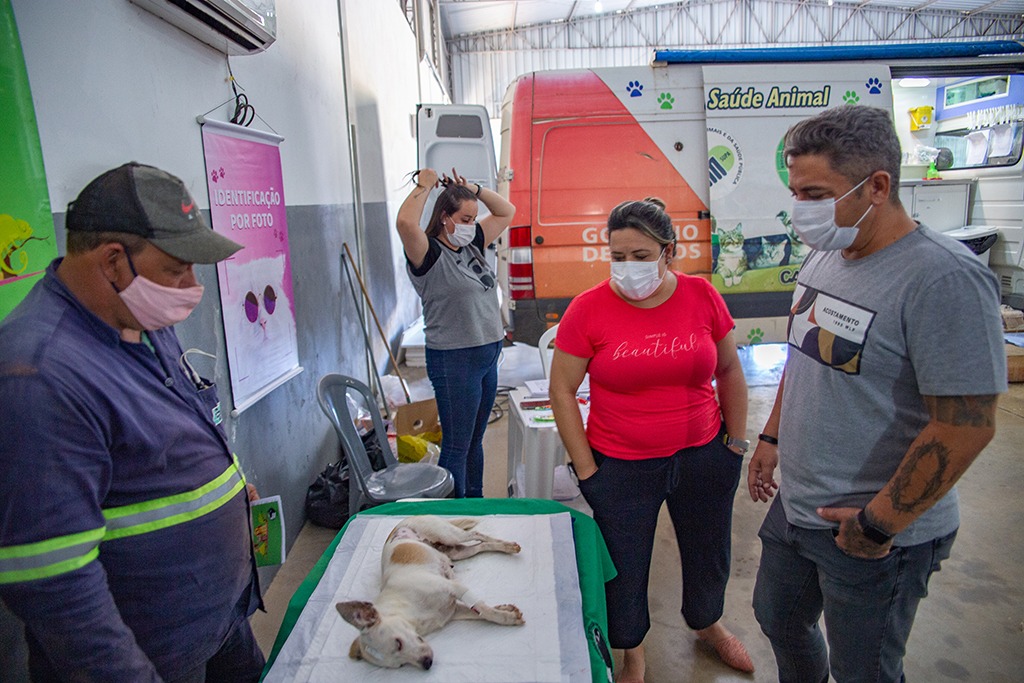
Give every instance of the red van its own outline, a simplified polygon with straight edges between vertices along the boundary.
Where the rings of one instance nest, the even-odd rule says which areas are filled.
[[[781,157],[782,140],[790,125],[827,108],[847,104],[866,104],[892,110],[905,157],[904,178],[923,178],[928,165],[919,159],[945,129],[967,127],[966,112],[940,106],[949,84],[969,82],[987,74],[1018,75],[1024,55],[1020,42],[994,42],[658,52],[649,66],[541,71],[522,75],[508,87],[501,110],[501,145],[496,178],[479,180],[507,196],[518,209],[509,230],[498,241],[496,258],[510,338],[534,345],[545,329],[558,322],[572,297],[609,276],[609,255],[604,225],[609,211],[621,201],[656,196],[664,201],[679,238],[675,269],[708,277],[723,295],[737,323],[737,337],[741,342],[784,341],[791,294],[806,249],[788,224],[791,201],[786,168]],[[921,104],[949,114],[933,127],[920,127]],[[924,90],[900,90],[899,79],[906,76],[932,77]],[[996,105],[1024,106],[1024,86],[1018,92],[1008,87]],[[1024,208],[1019,157],[1008,174],[1016,179],[1015,208]],[[428,128],[422,114],[428,106],[436,123],[446,109],[425,104],[420,119],[421,151]],[[465,150],[467,137],[448,140]],[[487,132],[485,120],[475,128]],[[486,162],[477,163],[481,177]]]

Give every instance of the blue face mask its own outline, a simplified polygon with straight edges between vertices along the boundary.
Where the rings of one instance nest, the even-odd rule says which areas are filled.
[[[839,227],[835,221],[835,205],[866,183],[870,175],[836,200],[831,198],[816,200],[794,200],[791,217],[792,226],[802,242],[812,248],[821,251],[841,250],[851,246],[859,231],[858,227],[873,207],[872,203],[854,225],[849,227]]]

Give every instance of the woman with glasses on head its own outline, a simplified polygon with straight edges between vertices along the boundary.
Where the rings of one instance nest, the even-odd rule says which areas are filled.
[[[619,683],[644,681],[643,641],[650,626],[647,588],[657,520],[662,503],[667,503],[679,547],[683,582],[682,613],[687,624],[730,666],[746,673],[755,670],[745,647],[722,623],[725,589],[729,574],[732,506],[746,449],[747,390],[732,331],[734,323],[721,296],[706,279],[669,270],[676,253],[675,231],[660,199],[619,203],[610,213],[607,223],[612,278],[574,297],[558,327],[550,380],[550,396],[555,420],[577,476],[581,492],[592,508],[619,575],[606,585],[610,646],[625,649]],[[576,391],[589,371],[591,402],[586,428],[577,405]]]
[[[436,171],[425,167],[416,173],[416,186],[398,210],[397,228],[404,247],[410,279],[422,302],[425,326],[427,372],[435,393],[443,436],[439,464],[453,474],[456,497],[483,497],[483,437],[497,392],[497,364],[504,336],[494,273],[485,261],[484,250],[509,226],[516,208],[495,192],[468,181],[454,170],[440,179]],[[420,220],[431,190],[440,183],[445,187],[436,200],[426,231],[420,229]],[[477,221],[480,202],[491,214]]]

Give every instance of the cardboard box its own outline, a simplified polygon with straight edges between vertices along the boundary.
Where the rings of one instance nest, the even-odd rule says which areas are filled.
[[[1012,383],[1019,382],[1024,382],[1024,349],[1011,344],[1005,344],[1007,359],[1008,381]]]
[[[397,435],[417,435],[427,433],[440,433],[441,428],[435,399],[427,399],[406,404],[395,407],[394,426]]]
[[[1015,332],[1024,330],[1024,312],[1003,304],[1001,311],[1004,332]]]

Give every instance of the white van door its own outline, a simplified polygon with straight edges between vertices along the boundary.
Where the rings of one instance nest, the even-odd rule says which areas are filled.
[[[470,182],[496,191],[496,155],[492,138],[490,121],[485,108],[479,105],[450,105],[420,104],[417,113],[417,135],[419,168],[433,168],[440,175],[446,174],[451,175],[453,168]],[[434,197],[440,190],[435,190],[426,206],[432,207]],[[422,221],[424,228],[429,218],[429,211],[425,211]],[[486,207],[481,204],[480,209],[482,215],[486,215]]]

